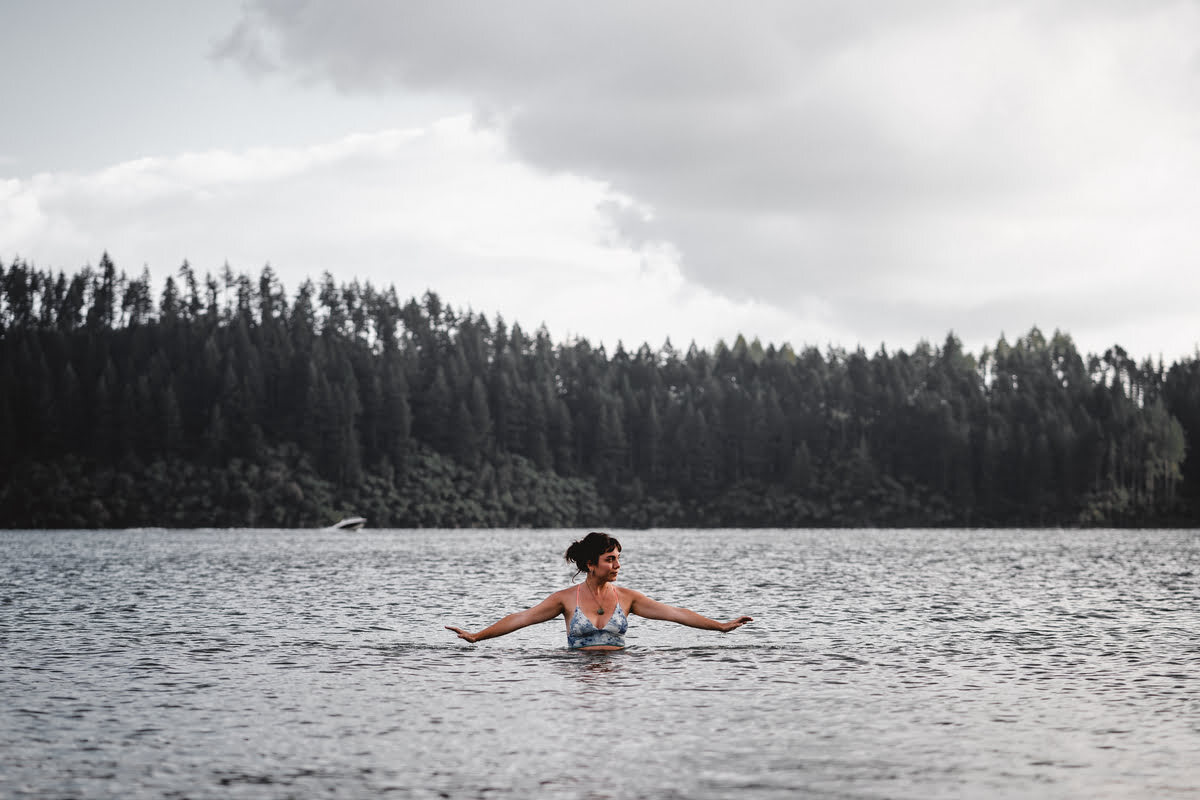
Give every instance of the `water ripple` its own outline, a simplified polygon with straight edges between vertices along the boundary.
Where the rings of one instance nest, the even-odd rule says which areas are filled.
[[[707,797],[1089,797],[1182,796],[1200,791],[1200,615],[1199,540],[1194,532],[932,531],[623,531],[625,582],[662,600],[721,618],[749,612],[756,622],[726,636],[633,618],[626,652],[569,653],[561,619],[471,647],[440,626],[481,627],[505,612],[530,606],[570,578],[560,556],[573,531],[371,531],[351,536],[299,531],[144,531],[0,533],[0,798],[93,796],[218,798],[316,796]],[[620,770],[564,771],[563,763],[621,764]]]

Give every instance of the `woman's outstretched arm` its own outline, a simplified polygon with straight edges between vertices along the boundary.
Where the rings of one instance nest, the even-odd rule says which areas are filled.
[[[530,625],[548,621],[562,613],[562,603],[557,593],[548,597],[540,603],[528,609],[508,615],[477,633],[472,633],[450,625],[443,626],[468,642],[474,643],[482,640],[502,636]]]
[[[667,605],[651,599],[638,592],[633,592],[634,598],[630,606],[630,612],[646,618],[669,621],[695,628],[728,632],[752,621],[752,617],[742,616],[728,622],[722,622],[708,618],[688,609]]]

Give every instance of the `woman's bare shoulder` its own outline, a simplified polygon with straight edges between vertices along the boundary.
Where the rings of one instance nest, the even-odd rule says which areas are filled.
[[[566,603],[574,604],[577,586],[572,585],[554,592],[550,595],[548,599]]]
[[[621,599],[630,602],[640,599],[647,599],[645,595],[641,592],[625,586],[617,586],[616,588]]]

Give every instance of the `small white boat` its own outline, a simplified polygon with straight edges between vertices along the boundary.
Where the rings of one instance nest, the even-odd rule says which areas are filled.
[[[327,529],[327,530],[354,531],[361,529],[366,523],[366,518],[354,516],[344,518]]]

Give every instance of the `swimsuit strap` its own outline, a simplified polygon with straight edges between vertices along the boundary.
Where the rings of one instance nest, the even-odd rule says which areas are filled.
[[[620,610],[620,601],[619,594],[616,594],[616,600],[613,612],[608,616],[610,621],[615,615],[616,611]],[[576,589],[576,610],[582,612],[582,609],[579,602],[579,591],[582,584],[577,584]],[[591,622],[590,616],[585,613],[583,615],[593,627],[599,630],[601,627]],[[606,621],[604,627],[606,627],[608,623]]]

